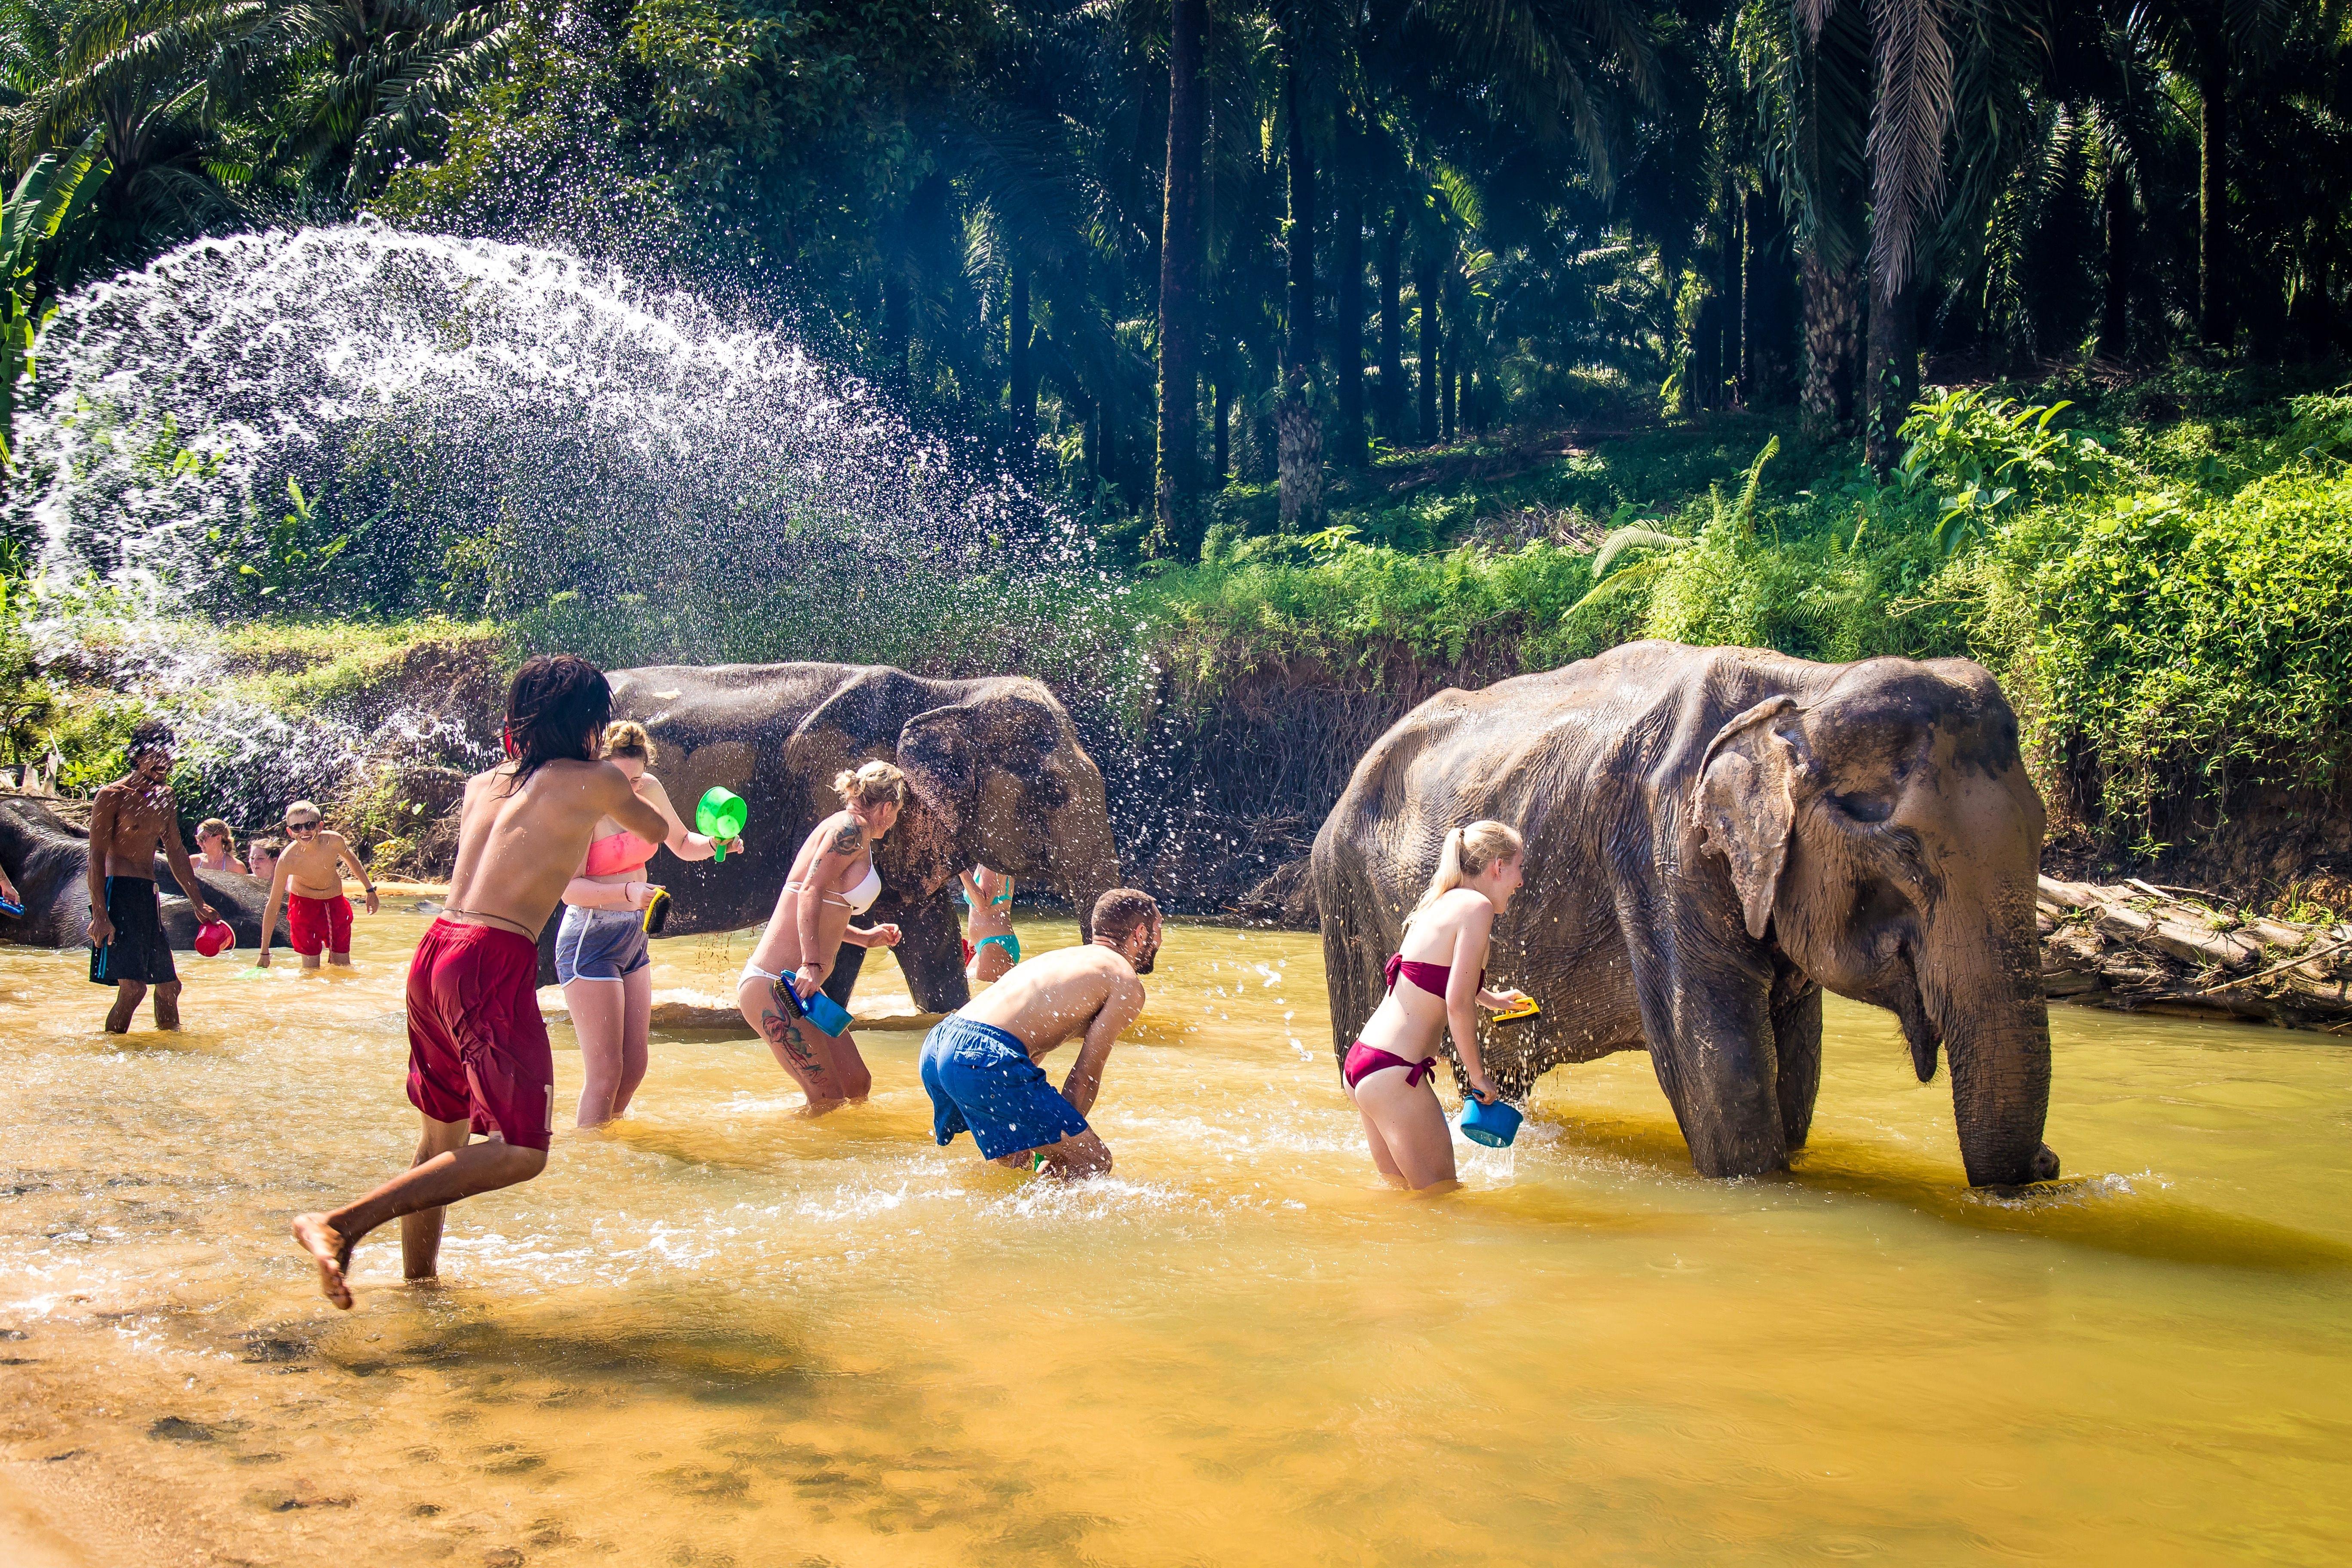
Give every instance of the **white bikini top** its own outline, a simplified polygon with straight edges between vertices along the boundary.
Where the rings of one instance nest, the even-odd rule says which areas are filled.
[[[882,881],[870,856],[866,877],[845,895],[826,890],[820,896],[845,904],[853,915],[866,913],[877,900],[882,888]],[[807,891],[806,885],[794,881],[787,881],[787,889]]]

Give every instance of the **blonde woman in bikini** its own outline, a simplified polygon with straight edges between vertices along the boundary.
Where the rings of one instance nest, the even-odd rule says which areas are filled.
[[[901,933],[895,924],[853,929],[850,920],[870,909],[882,889],[874,858],[876,845],[898,820],[908,793],[903,773],[891,763],[877,761],[837,775],[834,786],[845,807],[819,824],[800,848],[772,917],[739,980],[739,1008],[808,1099],[803,1114],[815,1117],[867,1096],[872,1079],[851,1035],[825,1036],[795,1003],[816,994],[833,970],[835,956],[844,943],[867,948],[896,945]]]
[[[1472,1093],[1489,1104],[1496,1093],[1483,1069],[1476,1036],[1475,1008],[1506,1011],[1527,1000],[1520,992],[1486,990],[1485,973],[1491,925],[1521,884],[1522,837],[1499,821],[1480,821],[1448,832],[1430,887],[1407,920],[1398,952],[1387,963],[1388,992],[1345,1058],[1342,1073],[1348,1094],[1360,1110],[1376,1167],[1390,1184],[1418,1191],[1457,1180],[1451,1134],[1435,1091],[1436,1047],[1449,1028]]]
[[[583,1060],[583,1084],[576,1112],[578,1127],[596,1127],[625,1113],[647,1068],[652,978],[643,910],[660,888],[645,878],[649,860],[662,847],[688,863],[711,858],[715,841],[684,827],[660,781],[648,771],[656,760],[655,748],[642,724],[625,721],[610,724],[604,731],[601,755],[630,779],[635,796],[660,813],[667,830],[658,846],[638,837],[609,816],[599,820],[579,872],[563,891],[564,910],[555,946],[556,967]]]

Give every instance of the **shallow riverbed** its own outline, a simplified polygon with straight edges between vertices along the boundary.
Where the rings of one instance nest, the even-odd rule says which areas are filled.
[[[2344,1561],[2352,1545],[2352,1047],[2318,1037],[2053,1009],[2057,1084],[2048,1132],[2072,1179],[2027,1201],[1962,1189],[1947,1083],[1916,1084],[1890,1017],[1833,1000],[1816,1141],[1790,1179],[1697,1181],[1643,1056],[1549,1077],[1515,1151],[1464,1150],[1467,1191],[1428,1200],[1378,1188],[1331,1064],[1317,938],[1172,927],[1143,1026],[1115,1053],[1096,1121],[1119,1165],[1110,1180],[1058,1190],[931,1145],[911,1032],[866,1034],[874,1101],[813,1123],[758,1041],[660,1034],[635,1113],[604,1134],[561,1133],[544,1177],[453,1210],[441,1289],[403,1289],[394,1231],[362,1247],[355,1313],[327,1310],[284,1222],[382,1180],[410,1157],[399,970],[425,921],[412,910],[360,921],[355,977],[238,977],[240,962],[184,957],[186,1031],[107,1038],[79,957],[0,948],[0,1434],[13,1485],[154,1546],[154,1561],[765,1563],[1517,1563]],[[721,995],[747,948],[743,936],[657,942],[658,987]],[[578,1055],[556,1026],[560,1103],[577,1091]],[[904,988],[887,963],[868,966],[861,1005]],[[1070,926],[1023,921],[1031,951],[1075,940]]]

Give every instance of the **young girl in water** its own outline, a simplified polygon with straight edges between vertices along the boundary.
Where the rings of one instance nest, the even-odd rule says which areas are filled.
[[[838,774],[834,786],[845,807],[818,824],[801,847],[769,922],[739,979],[738,1007],[807,1097],[803,1114],[818,1117],[849,1101],[862,1101],[871,1089],[870,1074],[848,1032],[828,1037],[795,1004],[815,994],[833,970],[835,956],[844,943],[865,948],[896,945],[901,933],[895,924],[853,929],[848,921],[871,908],[882,890],[875,857],[877,843],[898,820],[908,794],[904,775],[895,765],[877,760]]]
[[[596,1127],[624,1113],[647,1069],[652,979],[643,910],[660,887],[645,879],[648,861],[663,847],[686,863],[711,858],[714,840],[686,829],[659,780],[648,771],[656,760],[655,747],[643,724],[625,720],[606,726],[601,753],[632,781],[635,795],[661,814],[668,828],[661,846],[635,837],[610,816],[599,820],[579,872],[565,889],[563,914],[555,946],[556,967],[583,1057],[583,1080],[574,1121],[580,1128]]]
[[[1456,1180],[1451,1134],[1434,1089],[1435,1046],[1449,1026],[1471,1091],[1490,1104],[1496,1094],[1482,1068],[1475,1029],[1475,1006],[1504,1011],[1526,999],[1517,991],[1488,991],[1483,986],[1491,924],[1520,885],[1523,843],[1517,831],[1490,819],[1448,831],[1429,888],[1406,921],[1398,953],[1387,963],[1388,992],[1344,1059],[1343,1081],[1363,1121],[1372,1157],[1384,1180],[1415,1191]]]
[[[245,874],[247,868],[236,858],[232,832],[224,819],[205,819],[199,825],[196,834],[198,852],[193,862],[201,869]]]

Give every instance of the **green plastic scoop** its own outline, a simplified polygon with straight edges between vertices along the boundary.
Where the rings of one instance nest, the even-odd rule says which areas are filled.
[[[712,787],[700,800],[696,812],[696,829],[714,840],[714,858],[722,862],[725,857],[724,846],[739,837],[748,820],[748,805],[740,797],[722,787]]]

